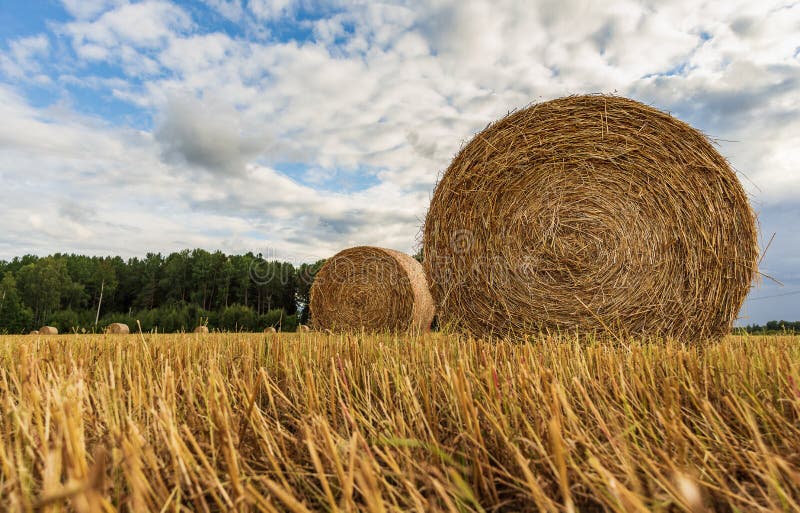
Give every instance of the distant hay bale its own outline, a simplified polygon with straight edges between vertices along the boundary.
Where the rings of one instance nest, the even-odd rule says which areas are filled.
[[[31,335],[38,335],[39,333],[39,331],[37,330],[33,330],[28,333]]]
[[[128,325],[123,323],[112,323],[106,328],[106,333],[111,334],[129,334],[130,330]]]
[[[530,106],[491,124],[462,148],[437,184],[425,223],[423,238],[425,267],[438,308],[440,324],[478,335],[510,336],[542,332],[599,333],[677,338],[686,340],[717,339],[728,333],[756,274],[758,252],[755,216],[734,171],[703,134],[665,113],[620,96],[572,96]]]
[[[54,335],[58,334],[58,329],[54,327],[50,326],[43,326],[38,330],[38,334],[45,335]]]
[[[299,324],[297,328],[297,331],[300,332],[310,332],[310,330],[309,326],[303,324]]]
[[[201,326],[197,326],[194,330],[194,333],[206,334],[210,332],[209,331],[208,327],[204,325],[199,325]]]
[[[310,294],[310,310],[312,322],[316,329],[385,331],[424,331],[429,329],[434,313],[434,306],[422,266],[410,256],[394,250],[374,247],[362,246],[343,250],[328,260],[316,275]]]
[[[271,326],[264,329],[264,333],[275,333],[278,331],[273,327]]]

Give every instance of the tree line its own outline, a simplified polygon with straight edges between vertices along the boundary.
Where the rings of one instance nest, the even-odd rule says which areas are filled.
[[[733,332],[740,334],[748,333],[749,334],[791,334],[800,333],[800,321],[771,320],[763,325],[756,324],[752,324],[741,327],[735,328]]]
[[[299,323],[307,323],[309,292],[314,276],[325,261],[295,266],[291,263],[265,259],[261,254],[227,255],[223,253],[194,249],[169,254],[149,253],[143,258],[100,257],[71,254],[56,254],[44,257],[28,255],[0,263],[0,333],[25,333],[44,325],[51,325],[63,332],[98,332],[112,322],[123,322],[136,329],[138,320],[144,331],[174,332],[191,329],[205,323],[209,328],[232,331],[260,331],[269,326],[292,332]]]

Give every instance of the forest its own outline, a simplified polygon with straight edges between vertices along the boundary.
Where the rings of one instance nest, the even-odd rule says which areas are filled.
[[[111,322],[122,322],[137,330],[150,331],[167,332],[189,331],[202,323],[213,329],[229,331],[260,331],[269,326],[286,331],[294,331],[298,323],[308,323],[308,296],[313,277],[325,261],[296,266],[291,263],[265,259],[261,254],[227,255],[223,253],[194,249],[169,254],[149,253],[143,258],[100,257],[69,254],[56,254],[44,257],[28,255],[0,263],[0,333],[26,333],[44,325],[54,326],[61,332],[100,332]]]
[[[751,324],[734,329],[734,333],[740,334],[749,333],[747,334],[767,335],[790,334],[800,333],[800,321],[770,320],[763,325],[755,324]]]

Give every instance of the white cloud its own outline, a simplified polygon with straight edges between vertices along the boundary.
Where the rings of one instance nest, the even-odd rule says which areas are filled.
[[[49,38],[44,33],[35,36],[19,38],[10,42],[9,47],[9,52],[0,54],[0,71],[13,79],[32,79],[39,82],[49,82],[49,77],[42,73],[40,61],[48,55],[50,50]]]
[[[244,13],[241,0],[203,0],[207,5],[215,10],[226,19],[233,22],[238,22],[242,20]]]
[[[116,5],[121,5],[125,0],[60,0],[64,7],[72,16],[78,19],[90,19]]]
[[[287,15],[289,13],[296,2],[296,0],[247,0],[247,4],[248,8],[257,19],[262,20],[267,20]]]
[[[67,23],[60,30],[70,37],[77,54],[87,58],[107,58],[107,54],[102,54],[97,48],[103,48],[112,53],[115,49],[123,51],[132,48],[146,48],[150,49],[162,47],[177,32],[188,30],[192,25],[191,17],[178,6],[162,1],[147,1],[139,3],[124,4],[117,8],[106,12],[94,21],[78,21]],[[87,51],[83,48],[87,46],[91,49]]]

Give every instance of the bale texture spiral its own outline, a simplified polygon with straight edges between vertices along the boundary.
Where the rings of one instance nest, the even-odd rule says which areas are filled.
[[[315,329],[341,331],[364,329],[370,331],[424,331],[429,329],[435,312],[433,303],[422,266],[410,256],[394,250],[367,246],[361,246],[343,250],[327,261],[317,274],[311,289],[310,300],[310,314]]]
[[[436,186],[424,228],[425,268],[438,309],[440,324],[478,335],[511,336],[544,332],[598,333],[676,338],[691,340],[718,338],[728,333],[757,272],[758,243],[755,217],[735,172],[701,132],[665,113],[635,101],[615,96],[592,95],[568,97],[533,105],[492,123],[461,149]]]

